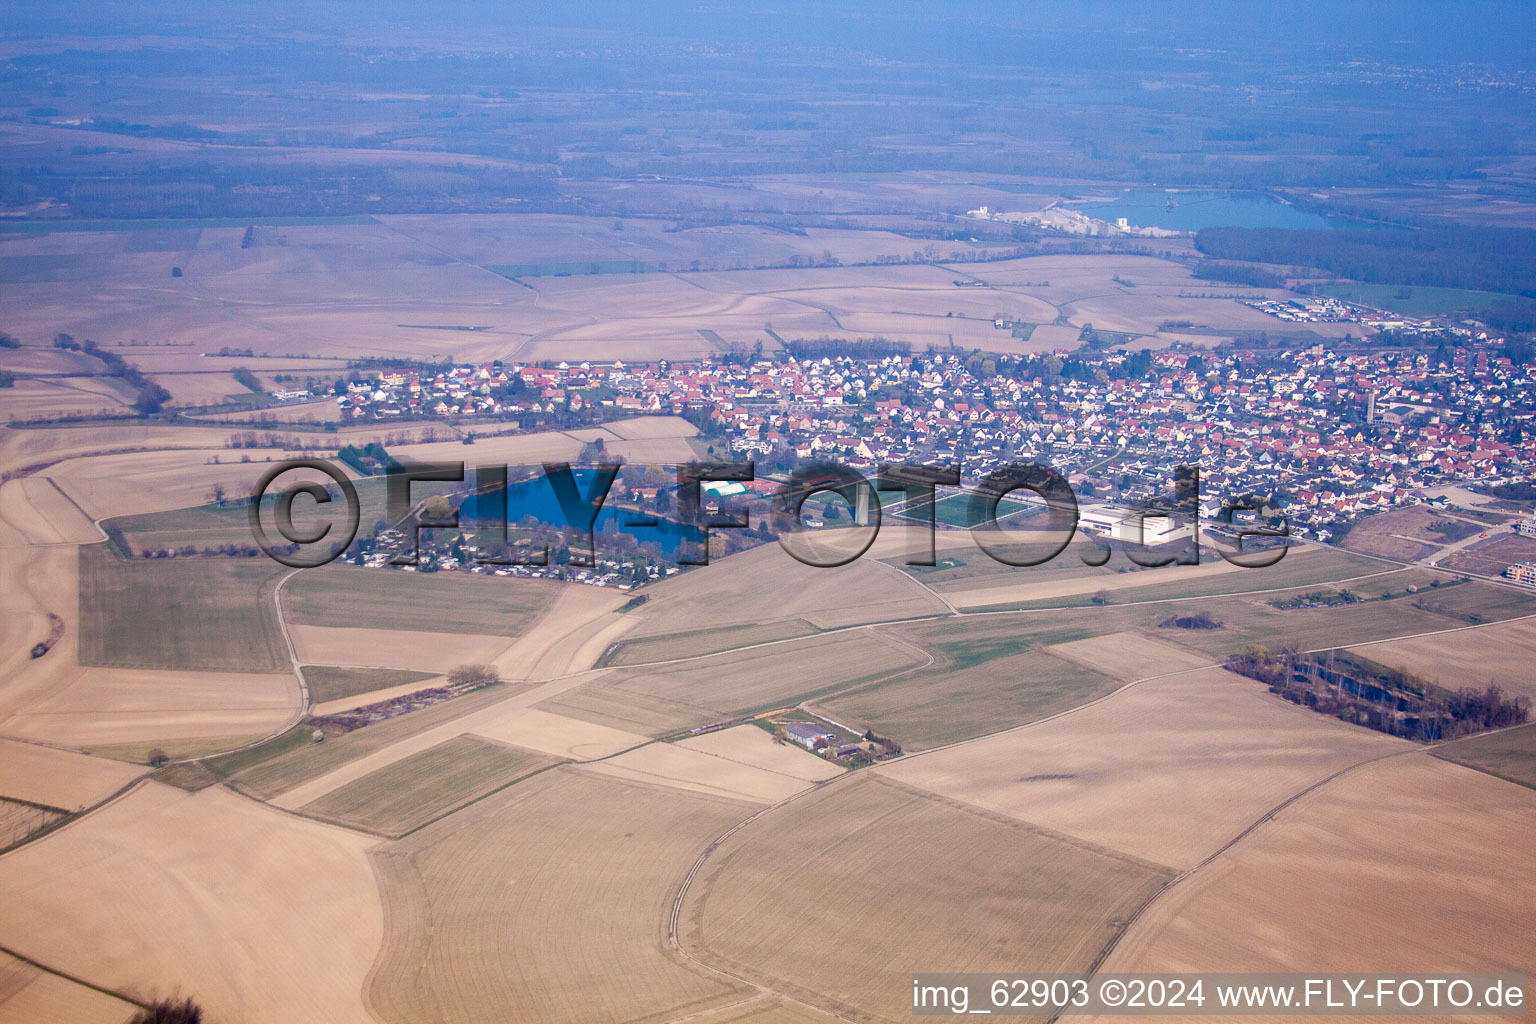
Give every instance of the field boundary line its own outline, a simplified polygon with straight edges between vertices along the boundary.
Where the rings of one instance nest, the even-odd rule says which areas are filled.
[[[0,858],[33,843],[63,831],[99,809],[124,797],[132,791],[150,781],[149,772],[130,781],[102,800],[77,812],[73,812],[59,823],[41,830],[0,852]],[[127,1003],[142,1009],[149,1009],[149,1003],[106,986],[94,983],[64,970],[48,965],[0,943],[0,952],[10,956],[38,970]]]
[[[712,854],[732,836],[770,812],[837,782],[857,775],[857,771],[848,771],[841,775],[820,781],[780,801],[763,807],[732,825],[705,846],[679,884],[671,905],[668,921],[668,943],[674,951],[688,962],[726,979],[756,990],[760,995],[771,994],[787,1001],[852,1024],[858,1024],[854,1019],[832,1010],[806,1002],[773,988],[740,976],[709,963],[687,950],[681,942],[680,929],[681,910],[690,887]]]
[[[1313,649],[1300,653],[1319,653],[1330,650],[1355,648],[1442,635],[1452,633],[1485,628],[1536,619],[1535,613],[1491,621],[1394,637],[1363,641],[1356,643]]]
[[[52,967],[0,943],[0,952],[13,958],[37,970],[63,979],[72,983],[129,1004],[140,1009],[148,1010],[150,1004],[136,998],[102,985],[97,984],[63,970]]]
[[[1424,568],[1419,566],[1405,566],[1400,568],[1379,571],[1362,575],[1298,585],[1224,593],[1219,593],[1116,602],[1112,600],[1105,607],[1128,607],[1189,601],[1256,596],[1310,588],[1326,588],[1392,574],[1411,568]],[[1010,614],[1022,612],[1072,610],[1089,605],[1060,605],[1023,608],[1011,608],[991,606],[976,606],[976,610],[959,612],[965,615],[983,615]],[[1141,589],[1141,587],[1124,587],[1126,591]],[[1155,581],[1144,584],[1148,587],[1156,585]],[[1068,597],[1077,597],[1086,595],[1064,595]]]
[[[291,675],[295,678],[300,702],[283,726],[275,731],[254,741],[223,751],[170,761],[166,764],[179,764],[190,763],[247,750],[276,739],[300,724],[311,707],[311,699],[300,661],[283,612],[282,601],[282,590],[286,583],[299,573],[301,569],[292,569],[278,580],[273,589],[274,616],[289,655]]]
[[[75,812],[69,812],[69,816],[58,823],[20,841],[1,852],[0,857],[7,856],[24,847],[56,833],[61,832],[98,810],[124,797],[136,788],[150,781],[150,771],[127,782],[114,792],[96,803]]]
[[[1397,750],[1351,764],[1330,774],[1288,797],[1255,820],[1197,864],[1181,872],[1164,884],[1127,918],[1123,926],[1107,943],[1083,973],[1096,973],[1138,920],[1160,899],[1182,883],[1191,878],[1291,806],[1322,789],[1338,779],[1359,769],[1396,758],[1426,753],[1429,748],[1420,745],[1408,749]],[[1053,1024],[1062,1017],[1059,1011],[1048,1019],[1047,1024]]]

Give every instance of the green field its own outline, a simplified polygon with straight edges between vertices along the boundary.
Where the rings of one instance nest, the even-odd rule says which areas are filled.
[[[202,233],[201,228],[194,227],[157,230],[134,230],[129,232],[124,248],[125,252],[186,252],[196,248]]]
[[[752,645],[806,636],[819,632],[812,624],[802,618],[772,622],[665,634],[624,641],[614,646],[599,659],[595,667],[624,666],[718,653]]]
[[[277,624],[272,593],[279,576],[290,570],[268,559],[185,558],[124,560],[118,557],[104,543],[79,547],[80,664],[90,666],[269,673],[288,669],[288,653]]]
[[[385,688],[405,685],[435,677],[431,673],[389,669],[332,667],[328,666],[304,666],[301,670],[309,690],[311,703],[319,704]]]
[[[351,827],[396,838],[561,760],[536,752],[462,735],[382,768],[325,795],[301,808],[305,813]]]
[[[841,692],[814,705],[836,720],[872,727],[878,734],[892,737],[909,749],[921,749],[960,741],[1006,729],[1073,708],[1116,689],[1119,681],[1036,649],[1023,650],[1010,636],[1007,642],[981,650],[963,644],[951,650],[951,662],[913,671],[854,690]]]
[[[103,278],[110,266],[109,257],[101,254],[37,254],[25,256],[0,256],[0,283],[9,284],[57,282],[84,282]]]
[[[506,278],[553,276],[582,276],[612,274],[630,274],[649,273],[655,270],[655,264],[633,260],[608,260],[488,265],[484,268]]]
[[[962,529],[970,529],[979,524],[972,521],[970,513],[970,496],[963,494],[950,494],[938,498],[933,505],[935,523],[939,525]],[[997,519],[1000,523],[1013,516],[1014,520],[1027,518],[1041,511],[1039,507],[1005,496],[998,502]],[[902,520],[915,519],[902,512],[896,515]]]
[[[1107,591],[1110,603],[1121,604],[1289,589],[1308,586],[1316,587],[1354,577],[1394,572],[1391,564],[1333,549],[1315,549],[1316,553],[1286,558],[1276,565],[1193,579],[1160,582],[1157,569],[1126,570],[1145,574],[1147,585]],[[978,608],[974,611],[991,611],[1061,607],[1086,607],[1092,603],[1091,593],[1057,598],[1005,603]],[[1112,559],[1110,565],[1125,565]],[[1279,593],[1272,596],[1279,598],[1287,595]]]
[[[199,550],[227,545],[247,547],[255,544],[249,520],[249,506],[240,502],[248,495],[231,494],[224,505],[211,503],[179,509],[115,517],[103,521],[102,527],[129,552],[176,550],[189,546]],[[386,480],[380,477],[354,481],[359,497],[361,523],[371,524],[384,516]],[[307,497],[293,504],[293,521],[301,530],[330,521],[329,506],[323,510]],[[271,506],[276,500],[275,494],[263,502],[263,522],[272,530]],[[418,497],[432,492],[428,489],[417,487],[412,492]],[[261,397],[250,393],[252,400]]]
[[[135,554],[147,551],[177,550],[189,545],[198,549],[228,545],[250,546],[254,543],[247,507],[233,504],[222,506],[210,504],[190,508],[118,517],[103,521],[103,528],[128,551]],[[307,502],[295,502],[295,523],[303,528],[300,515]]]
[[[654,737],[792,705],[903,672],[923,663],[919,653],[892,643],[869,630],[819,634],[762,649],[736,651],[674,665],[617,669],[535,705],[539,709]]]
[[[372,216],[363,215],[321,216],[185,219],[103,220],[0,220],[0,233],[29,234],[69,233],[74,232],[168,231],[217,228],[242,228],[250,226],[270,226],[275,227],[306,226],[357,225],[378,223]]]
[[[311,741],[311,726],[301,725],[259,747],[206,761],[207,768],[239,789],[265,801],[297,785],[407,737],[504,700],[514,692],[508,686],[493,686],[343,734],[331,736],[319,744]]]
[[[283,595],[285,613],[291,622],[319,626],[409,630],[518,637],[549,605],[561,584],[531,579],[474,576],[462,573],[414,573],[334,564],[304,571],[285,587]]]
[[[1515,728],[1488,734],[1463,738],[1435,747],[1432,751],[1433,755],[1536,789],[1536,723]]]
[[[1408,316],[1423,317],[1460,311],[1475,312],[1509,304],[1529,301],[1512,294],[1452,288],[1421,286],[1404,287],[1382,284],[1349,283],[1322,285],[1317,290],[1322,294],[1387,310]]]
[[[1220,659],[1249,643],[1311,651],[1464,626],[1473,614],[1488,622],[1536,612],[1536,598],[1489,584],[1467,583],[1407,597],[1320,608],[1280,610],[1267,603],[1285,593],[1240,598],[1222,597],[1192,598],[1156,603],[1115,603],[1100,607],[1051,608],[981,615],[973,613],[929,624],[939,630],[935,642],[982,648],[988,643],[1059,642],[1135,628]],[[1158,623],[1172,616],[1194,614],[1205,611],[1225,625],[1219,630],[1160,629]],[[974,619],[975,628],[963,628],[963,624]]]

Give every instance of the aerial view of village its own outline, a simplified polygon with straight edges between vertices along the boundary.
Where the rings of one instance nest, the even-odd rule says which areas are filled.
[[[1510,3],[1066,3],[635,4],[122,6],[17,3],[0,23],[0,866],[0,1024],[506,1024],[871,1024],[920,1016],[1521,1019],[1536,966],[1536,74],[1536,13]]]

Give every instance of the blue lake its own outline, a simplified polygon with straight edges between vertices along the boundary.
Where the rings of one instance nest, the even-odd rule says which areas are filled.
[[[533,480],[512,484],[498,494],[471,494],[462,504],[460,522],[464,528],[491,527],[500,517],[497,507],[498,497],[506,500],[506,521],[514,527],[530,517],[539,524],[560,528],[569,525],[551,483],[541,474]],[[622,485],[616,480],[603,507],[599,512],[593,527],[599,552],[604,548],[604,535],[622,533],[639,545],[653,546],[663,558],[676,559],[682,541],[699,539],[698,530],[667,519],[659,519],[654,526],[631,525],[641,514],[630,510],[617,508],[612,504]],[[574,468],[573,473],[578,490],[585,495],[592,482],[593,472]]]
[[[1138,189],[1107,193],[1109,201],[1082,201],[1085,196],[1063,204],[1088,216],[1111,223],[1123,216],[1133,226],[1189,231],[1218,226],[1295,229],[1357,228],[1369,225],[1341,217],[1329,217],[1297,208],[1266,194],[1206,191],[1173,191],[1158,189]]]

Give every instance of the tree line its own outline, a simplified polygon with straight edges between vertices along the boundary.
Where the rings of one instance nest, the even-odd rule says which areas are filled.
[[[1482,290],[1536,299],[1536,230],[1459,225],[1377,230],[1321,230],[1215,227],[1196,232],[1195,245],[1200,252],[1216,259],[1319,268],[1339,276],[1372,283]]]

